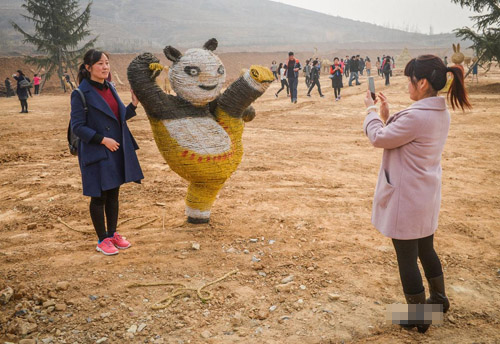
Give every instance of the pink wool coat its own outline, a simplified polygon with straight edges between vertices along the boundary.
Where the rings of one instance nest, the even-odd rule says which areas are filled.
[[[364,131],[374,147],[384,148],[383,156],[373,201],[372,218],[373,225],[384,235],[391,238],[403,240],[422,238],[433,234],[437,229],[441,198],[441,157],[450,126],[450,116],[444,97],[429,97],[416,102],[408,108],[397,113],[390,117],[385,126],[376,112],[369,113],[364,122]]]

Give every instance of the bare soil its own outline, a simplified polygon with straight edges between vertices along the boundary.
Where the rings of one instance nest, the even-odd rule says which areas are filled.
[[[166,166],[157,149],[143,108],[128,124],[141,148],[138,154],[145,176],[143,183],[122,186],[120,221],[129,220],[118,228],[134,245],[110,258],[95,251],[96,241],[88,211],[89,198],[83,196],[77,159],[69,154],[65,137],[70,111],[69,95],[44,95],[28,99],[30,114],[19,114],[19,100],[0,98],[0,290],[10,285],[15,294],[6,305],[0,304],[0,339],[16,343],[23,337],[51,343],[94,343],[104,337],[111,343],[500,343],[499,242],[500,188],[500,70],[494,69],[477,84],[468,83],[473,111],[452,111],[452,125],[443,156],[443,202],[435,244],[443,264],[451,307],[442,325],[432,326],[426,334],[405,331],[384,321],[386,304],[404,302],[392,241],[382,235],[370,224],[371,206],[382,150],[371,147],[362,130],[366,76],[361,77],[362,86],[343,88],[341,101],[335,102],[328,77],[321,78],[325,99],[314,90],[308,99],[303,78],[299,83],[299,104],[291,104],[284,90],[277,100],[274,95],[280,85],[274,84],[255,104],[258,116],[244,128],[245,155],[239,168],[223,188],[215,204],[210,225],[185,224],[184,199],[187,184]],[[128,288],[132,283],[178,282],[195,289],[237,269],[237,273],[206,288],[214,297],[204,303],[192,292],[178,297],[166,308],[158,311],[151,308],[175,288],[171,286]],[[388,96],[393,112],[412,104],[406,92],[407,78],[397,75],[388,88],[378,77],[375,85]],[[294,281],[284,286],[281,281],[292,274]],[[125,103],[131,99],[125,89],[120,94]]]

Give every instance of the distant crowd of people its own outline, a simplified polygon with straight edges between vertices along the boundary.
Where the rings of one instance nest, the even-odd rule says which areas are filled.
[[[12,80],[8,77],[4,80],[5,94],[7,98],[17,95],[21,105],[21,109],[20,113],[28,113],[28,98],[40,94],[41,89],[42,75],[35,73],[32,80],[24,74],[22,70],[18,70],[11,76],[17,83],[14,90]],[[71,78],[68,72],[64,72],[62,78],[62,83],[64,92],[74,90],[76,87],[75,83],[71,81]]]
[[[278,65],[276,61],[272,61],[271,70],[276,79],[281,82],[281,88],[274,94],[277,99],[280,92],[286,89],[287,94],[291,99],[291,103],[297,103],[297,91],[299,71],[303,70],[306,86],[308,90],[306,95],[310,98],[312,90],[316,87],[321,98],[324,97],[321,88],[320,80],[321,68],[321,61],[317,58],[311,58],[306,60],[303,69],[299,60],[295,57],[293,52],[289,52],[288,61]],[[353,86],[353,82],[357,85],[361,85],[359,78],[366,71],[367,77],[371,76],[373,66],[370,58],[367,55],[364,59],[358,55],[353,55],[352,57],[346,56],[342,58],[335,57],[332,65],[329,66],[329,77],[332,81],[332,88],[334,89],[335,101],[341,100],[341,90],[343,87],[343,77],[347,78],[349,87]],[[385,78],[385,85],[390,85],[390,78],[395,65],[394,57],[383,55],[382,58],[378,57],[375,63],[375,67],[377,71],[377,75]]]

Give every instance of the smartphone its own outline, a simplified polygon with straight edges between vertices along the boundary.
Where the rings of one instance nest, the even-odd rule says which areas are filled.
[[[369,77],[368,80],[368,87],[371,94],[372,99],[374,100],[376,99],[375,86],[374,79],[373,77]]]

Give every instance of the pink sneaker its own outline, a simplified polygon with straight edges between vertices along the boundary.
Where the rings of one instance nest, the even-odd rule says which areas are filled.
[[[116,248],[121,249],[125,249],[130,247],[131,245],[131,243],[123,238],[122,236],[115,232],[113,236],[114,237],[109,238]]]
[[[105,255],[113,255],[118,254],[118,251],[116,247],[115,247],[111,238],[105,238],[101,243],[97,245],[96,250],[96,251],[101,252]]]

